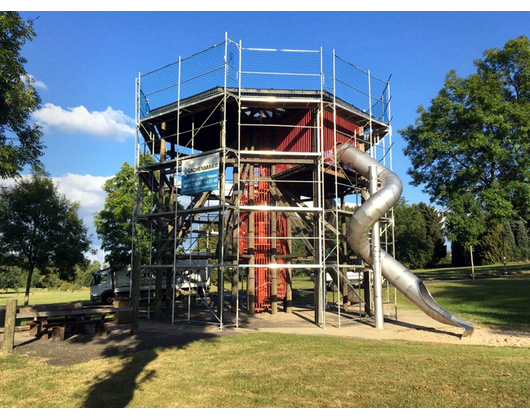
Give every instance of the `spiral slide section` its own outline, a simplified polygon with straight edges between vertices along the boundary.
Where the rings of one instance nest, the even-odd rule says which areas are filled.
[[[350,144],[342,144],[337,150],[337,158],[339,162],[353,169],[368,180],[371,166],[375,166],[377,171],[377,178],[381,185],[379,190],[361,205],[352,217],[348,225],[347,234],[347,239],[350,246],[367,264],[372,265],[373,262],[369,237],[369,233],[373,225],[398,202],[402,192],[402,183],[397,175],[362,151]],[[433,298],[422,281],[384,250],[381,250],[381,268],[382,274],[388,281],[431,318],[442,323],[463,328],[463,337],[471,336],[474,330],[472,325],[441,307]]]

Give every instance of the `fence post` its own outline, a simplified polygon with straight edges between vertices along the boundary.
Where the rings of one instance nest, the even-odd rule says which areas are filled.
[[[8,352],[12,352],[14,348],[14,341],[16,320],[17,304],[17,299],[9,299],[7,302],[6,308],[4,328],[4,336],[3,349]]]

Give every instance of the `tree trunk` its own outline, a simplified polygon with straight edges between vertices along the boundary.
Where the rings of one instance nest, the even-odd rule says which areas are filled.
[[[26,307],[29,303],[29,297],[31,284],[32,276],[34,271],[34,267],[32,266],[30,266],[27,279],[24,304]]]

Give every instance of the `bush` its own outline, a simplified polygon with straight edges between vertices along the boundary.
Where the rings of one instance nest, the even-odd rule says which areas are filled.
[[[65,281],[63,281],[60,286],[59,289],[61,291],[67,291],[72,288],[72,284]]]

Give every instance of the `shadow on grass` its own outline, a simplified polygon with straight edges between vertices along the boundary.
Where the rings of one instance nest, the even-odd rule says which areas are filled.
[[[82,407],[120,408],[129,406],[137,389],[157,375],[156,369],[149,369],[150,363],[157,359],[160,349],[181,349],[196,341],[218,338],[217,329],[205,324],[172,324],[168,318],[160,320],[141,320],[138,335],[130,336],[130,324],[108,324],[108,335],[103,337],[96,336],[91,328],[81,334],[68,329],[65,341],[31,337],[24,332],[19,334],[16,341],[15,352],[43,358],[51,365],[65,366],[77,364],[96,359],[115,357],[119,358],[118,363],[109,362],[109,371],[96,377],[89,376],[90,385],[81,404]]]
[[[159,349],[166,348],[184,348],[194,341],[211,339],[218,336],[206,331],[204,326],[199,324],[195,326],[186,325],[178,326],[168,322],[149,320],[141,323],[138,335],[131,337],[126,331],[103,338],[107,342],[105,348],[101,353],[101,357],[119,357],[123,363],[118,371],[104,374],[100,377],[96,378],[96,382],[89,389],[82,407],[119,408],[126,407],[133,399],[135,391],[143,384],[156,376],[156,370],[151,369],[147,366],[157,358]],[[91,339],[85,335],[75,336],[73,341],[78,343]]]
[[[133,399],[135,390],[143,383],[156,375],[156,370],[148,370],[141,382],[138,379],[145,369],[148,364],[157,358],[156,350],[152,349],[129,355],[120,357],[127,360],[123,366],[118,372],[106,374],[97,381],[90,389],[87,397],[84,402],[83,407],[88,408],[125,408]]]

